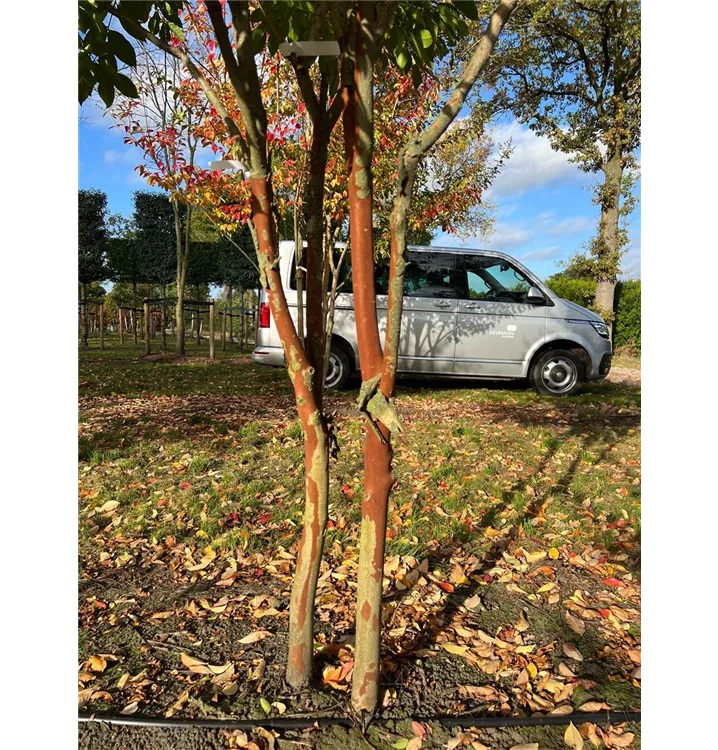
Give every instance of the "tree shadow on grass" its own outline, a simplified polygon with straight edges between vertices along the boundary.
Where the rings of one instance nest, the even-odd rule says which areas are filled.
[[[544,455],[532,474],[517,481],[508,489],[502,490],[498,499],[474,526],[474,530],[482,530],[491,525],[499,515],[513,506],[517,494],[526,494],[533,481],[545,472],[568,438],[579,437],[579,447],[569,465],[552,484],[536,489],[507,532],[496,538],[471,566],[469,581],[450,593],[420,621],[420,628],[411,632],[410,640],[384,638],[385,661],[396,665],[382,686],[400,689],[417,678],[416,653],[432,647],[458,614],[474,622],[474,626],[494,634],[500,627],[511,627],[522,609],[532,611],[532,620],[541,624],[537,637],[551,641],[576,643],[583,654],[592,655],[581,663],[577,673],[588,683],[597,683],[590,693],[586,692],[583,702],[591,697],[610,702],[612,708],[634,708],[641,699],[626,674],[626,666],[612,658],[591,658],[611,642],[589,627],[581,637],[569,628],[560,615],[561,610],[544,606],[510,595],[503,585],[495,582],[481,585],[472,576],[480,578],[494,568],[513,543],[522,538],[531,543],[530,530],[544,512],[546,500],[567,493],[581,466],[582,454],[604,443],[592,463],[600,464],[620,441],[606,440],[607,433],[612,439],[614,432],[602,425],[587,425],[580,420],[560,436],[551,437]],[[569,590],[581,587],[590,591],[599,589],[597,581],[584,571],[556,562],[556,578]],[[430,569],[444,566],[459,553],[474,531],[468,531],[453,543],[434,550],[428,554]],[[483,611],[472,613],[466,607],[466,601],[477,594],[482,594]],[[396,603],[395,615],[406,592],[393,589],[384,601],[388,604]],[[640,556],[640,543],[629,554],[628,566],[636,567]],[[623,437],[638,424],[638,415],[622,423]],[[584,492],[574,493],[571,499],[580,506],[586,498]],[[476,669],[475,681],[487,683],[487,676]],[[435,659],[463,660],[440,653]],[[426,681],[422,668],[418,679]]]

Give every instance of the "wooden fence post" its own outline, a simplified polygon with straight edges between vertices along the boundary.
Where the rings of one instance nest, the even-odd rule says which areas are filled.
[[[161,310],[162,344],[162,349],[166,350],[167,347],[166,342],[166,328],[167,324],[166,315],[166,298],[163,298],[162,311]]]
[[[220,326],[221,346],[223,352],[226,348],[226,311],[221,311],[220,316]]]
[[[120,332],[120,344],[123,345],[124,343],[124,332],[122,307],[118,307],[119,334]]]

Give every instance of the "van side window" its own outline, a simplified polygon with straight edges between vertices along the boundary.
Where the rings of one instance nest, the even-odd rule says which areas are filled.
[[[346,252],[339,274],[338,287],[338,293],[352,293],[352,288],[351,265],[349,252]],[[291,265],[289,279],[289,288],[293,290],[297,290],[296,277],[296,267],[295,262],[297,256],[293,255]],[[335,263],[338,263],[341,254],[338,249],[335,253]],[[329,277],[327,291],[331,290],[331,279]],[[305,279],[304,287],[306,291],[306,279]]]
[[[406,296],[438,298],[455,298],[455,255],[450,253],[409,252],[409,260],[405,272],[404,292]]]
[[[466,256],[464,260],[466,279],[466,298],[473,300],[481,300],[514,303],[524,302],[532,283],[518,270],[508,264],[505,260],[483,256]]]

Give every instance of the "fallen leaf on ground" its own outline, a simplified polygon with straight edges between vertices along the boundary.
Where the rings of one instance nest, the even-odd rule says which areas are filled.
[[[606,711],[611,710],[607,703],[595,701],[588,701],[580,706],[577,710],[584,712],[596,712],[606,710]]]
[[[567,624],[570,628],[572,630],[579,635],[584,635],[586,628],[586,624],[580,619],[571,614],[570,612],[566,611],[565,615],[565,619]]]
[[[272,632],[266,631],[261,630],[259,631],[255,631],[246,636],[238,641],[241,644],[248,644],[256,642],[261,640],[272,635]]]
[[[221,665],[212,665],[200,660],[194,658],[182,652],[181,657],[182,663],[193,673],[209,675],[222,675],[230,670],[233,672],[234,668],[232,663]]]
[[[584,741],[578,730],[572,722],[566,729],[564,735],[564,742],[569,748],[573,748],[575,750],[583,750],[584,745]]]
[[[564,654],[570,658],[580,661],[583,661],[583,656],[576,646],[571,643],[564,643],[562,647]]]
[[[606,742],[609,747],[627,747],[631,745],[634,739],[635,735],[631,733],[617,734],[619,733],[610,732],[605,738]]]
[[[450,653],[458,655],[464,655],[468,651],[468,647],[449,642],[440,644],[443,648]]]
[[[108,513],[116,509],[120,505],[119,501],[111,500],[106,502],[101,506],[96,509],[98,513]]]

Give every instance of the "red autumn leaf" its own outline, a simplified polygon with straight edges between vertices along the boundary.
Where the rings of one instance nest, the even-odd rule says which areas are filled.
[[[626,587],[624,583],[614,577],[610,577],[602,580],[604,584],[616,587]]]
[[[454,592],[454,588],[452,584],[447,582],[439,581],[438,584],[442,589],[450,593]]]
[[[421,723],[416,721],[412,721],[412,730],[415,736],[423,738],[426,736],[426,730]]]
[[[607,619],[608,618],[610,614],[610,610],[609,609],[599,608],[598,610],[599,612],[602,616],[603,617]]]
[[[179,484],[179,489],[188,489],[192,487],[192,484],[188,482],[183,482]]]

